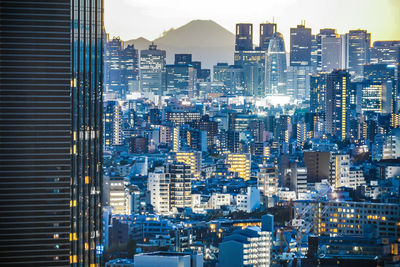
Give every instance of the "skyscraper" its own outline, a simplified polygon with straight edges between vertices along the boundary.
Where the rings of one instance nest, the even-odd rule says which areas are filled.
[[[104,70],[104,85],[106,93],[112,94],[112,98],[125,99],[126,94],[138,89],[138,75],[139,71],[138,66],[138,52],[133,45],[128,45],[125,49],[123,43],[118,36],[105,43]]]
[[[343,38],[339,36],[335,33],[335,34],[324,36],[321,37],[321,71],[326,72],[330,72],[336,69],[343,69],[344,67],[342,57]]]
[[[235,47],[235,51],[248,51],[253,50],[253,25],[251,24],[239,23],[241,24],[236,24],[236,36]]]
[[[311,28],[306,28],[305,25],[298,25],[297,28],[290,28],[290,66],[311,66],[311,45],[312,37]]]
[[[310,78],[310,112],[317,113],[325,113],[326,101],[326,84],[327,74],[325,73],[317,73],[319,74],[312,75]]]
[[[375,41],[372,48],[371,49],[370,56],[370,60],[372,64],[377,64],[375,63],[384,64],[393,64],[400,63],[400,41]]]
[[[244,76],[245,90],[245,95],[256,96],[260,97],[265,95],[265,70],[267,54],[265,51],[235,51],[235,56],[234,58],[235,66],[242,68]]]
[[[267,64],[266,69],[266,84],[267,94],[286,94],[286,71],[285,73],[287,67],[286,58],[285,46],[283,37],[281,33],[274,33],[270,41],[268,48]]]
[[[352,80],[359,81],[363,79],[363,65],[369,63],[369,54],[371,38],[371,34],[364,30],[351,30],[346,35],[346,56],[347,54],[346,63],[346,67],[349,71]]]
[[[327,75],[326,102],[326,132],[342,140],[346,139],[348,136],[349,126],[350,104],[349,89],[350,91],[350,75],[347,71],[341,70],[336,70]]]
[[[1,115],[0,185],[0,264],[8,266],[100,266],[101,218],[102,209],[101,205],[102,117],[103,13],[103,1],[62,0],[54,1],[25,1],[15,0],[0,2],[1,53],[0,58]]]
[[[264,23],[260,24],[260,32],[259,49],[264,51],[268,51],[268,49],[270,41],[275,33],[277,32],[277,24],[273,23]]]
[[[334,29],[327,28],[323,29],[320,29],[320,31],[315,37],[313,40],[313,45],[315,45],[314,49],[316,49],[316,70],[318,72],[322,71],[322,66],[321,62],[322,56],[322,38],[325,37],[336,37],[336,30]],[[315,51],[312,51],[312,53],[315,52]]]
[[[162,95],[165,89],[166,63],[166,52],[163,50],[158,50],[156,45],[150,45],[148,50],[141,50],[140,55],[140,88],[141,92],[152,92],[157,95]]]

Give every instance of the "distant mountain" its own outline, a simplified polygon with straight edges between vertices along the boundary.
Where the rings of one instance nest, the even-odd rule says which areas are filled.
[[[202,61],[202,67],[212,69],[212,66],[219,62],[233,63],[234,45],[235,39],[234,34],[224,28],[218,24],[211,20],[194,20],[176,29],[172,29],[164,32],[162,36],[154,40],[154,42],[159,48],[167,51],[167,63],[172,64],[174,60],[174,54],[179,53],[189,53],[193,54],[193,61]],[[140,38],[127,41],[125,43],[130,44],[134,44],[136,49],[147,49],[151,42],[144,38]]]
[[[149,48],[149,46],[151,43],[151,41],[150,41],[145,38],[142,37],[135,39],[132,39],[123,43],[126,45],[134,44],[135,48],[140,50],[144,50]]]

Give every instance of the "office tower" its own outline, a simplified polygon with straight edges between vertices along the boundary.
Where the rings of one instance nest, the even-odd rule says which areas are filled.
[[[273,23],[263,23],[261,24],[260,25],[260,32],[259,49],[263,51],[268,51],[270,41],[275,33],[277,32],[277,24]]]
[[[227,70],[229,67],[228,63],[217,63],[217,65],[214,65],[213,68],[213,81],[216,82],[223,82],[226,80]]]
[[[286,95],[286,71],[287,67],[286,58],[285,46],[283,36],[281,33],[274,33],[270,39],[270,42],[268,47],[268,51],[266,71],[266,95]]]
[[[361,85],[361,110],[363,113],[366,112],[387,113],[391,113],[391,88],[387,88],[387,86],[382,84],[383,83],[378,83],[370,81],[364,81],[360,83]],[[389,89],[389,98],[387,95],[387,89]]]
[[[351,76],[351,79],[355,81],[359,81],[363,79],[363,66],[369,62],[369,54],[371,38],[371,34],[364,30],[352,30],[347,33],[345,38],[346,40],[346,69],[348,69]]]
[[[276,126],[274,135],[275,135],[277,139],[282,141],[288,143],[291,137],[292,133],[292,120],[290,116],[288,115],[281,115],[277,121],[277,125]]]
[[[167,172],[170,177],[170,209],[178,208],[191,207],[191,183],[192,179],[190,166],[176,161],[174,161],[167,165]]]
[[[343,140],[348,137],[349,126],[350,104],[349,98],[350,80],[350,76],[348,72],[343,70],[336,70],[327,75],[326,111],[325,109],[326,121],[326,132],[331,135]]]
[[[58,0],[60,1],[44,1],[1,1],[0,16],[1,39],[0,70],[1,103],[0,114],[1,131],[0,202],[1,224],[0,239],[0,264],[8,266],[100,266],[100,249],[102,222],[101,190],[102,134],[103,127],[102,120],[103,22],[102,17],[103,1]]]
[[[375,41],[372,48],[371,49],[370,56],[370,60],[371,64],[399,64],[400,62],[400,41]]]
[[[320,31],[315,37],[313,40],[313,45],[315,45],[313,53],[314,51],[316,54],[315,56],[316,60],[315,65],[316,63],[316,67],[315,71],[317,72],[321,72],[322,70],[322,38],[325,37],[329,37],[333,38],[337,37],[336,31],[335,29],[331,29],[328,28],[324,29],[320,29]]]
[[[112,149],[110,147],[121,145],[123,144],[122,125],[123,122],[122,117],[122,111],[121,107],[117,101],[108,101],[105,103],[104,114],[104,146],[106,150]]]
[[[236,32],[235,51],[248,51],[253,50],[253,25],[251,24],[239,23],[241,24],[236,24]]]
[[[396,66],[384,64],[368,64],[364,66],[363,75],[365,80],[375,83],[378,83],[382,85],[385,91],[384,97],[387,105],[391,105],[391,110],[388,112],[396,112],[398,109],[398,104],[397,93],[399,86],[399,81],[398,76],[399,66]]]
[[[327,74],[325,73],[317,73],[319,74],[312,75],[310,78],[310,112],[317,113],[325,113],[326,100],[326,96]]]
[[[267,54],[265,51],[235,51],[234,60],[235,66],[242,68],[243,71],[245,88],[244,93],[245,95],[250,96],[260,97],[265,96],[265,70]]]
[[[286,73],[287,81],[286,85],[287,89],[287,95],[291,96],[292,98],[301,100],[305,100],[309,97],[310,83],[310,77],[312,74],[312,66],[288,66]]]
[[[127,93],[134,92],[139,90],[139,54],[137,48],[136,50],[133,44],[132,45],[128,45],[123,51],[121,59],[121,62],[124,67],[122,74],[127,89],[126,90]]]
[[[119,37],[115,37],[105,44],[104,67],[104,80],[105,92],[112,95],[111,98],[121,99],[125,99],[126,95],[135,90],[138,89],[138,52],[133,45],[128,45],[125,49],[123,43]]]
[[[297,28],[290,28],[290,66],[311,66],[311,47],[312,37],[311,28],[306,28],[305,25],[298,25]]]
[[[225,164],[229,165],[228,166],[229,171],[233,173],[236,173],[237,177],[243,178],[245,180],[249,180],[250,178],[251,156],[250,154],[245,154],[231,153],[226,155]]]
[[[167,94],[172,95],[177,95],[182,94],[190,97],[194,97],[197,93],[196,88],[196,74],[197,72],[191,63],[191,54],[175,54],[175,65],[166,65],[166,86]]]
[[[321,72],[330,72],[336,69],[343,69],[344,65],[342,61],[342,56],[343,40],[345,39],[339,36],[335,34],[336,35],[322,36],[321,39]]]
[[[158,50],[155,44],[150,45],[148,50],[140,50],[140,88],[141,92],[151,92],[157,95],[163,95],[165,88],[165,76],[166,68],[165,70],[166,62],[166,52],[163,50]]]
[[[192,54],[175,54],[175,59],[174,64],[177,65],[185,65],[192,64]]]

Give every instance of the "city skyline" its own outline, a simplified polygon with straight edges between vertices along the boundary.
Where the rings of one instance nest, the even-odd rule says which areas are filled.
[[[290,28],[295,27],[305,21],[306,27],[312,28],[312,33],[317,34],[321,28],[335,28],[340,35],[355,29],[364,29],[371,33],[372,42],[378,40],[395,40],[400,38],[399,24],[400,26],[400,2],[393,0],[376,1],[370,0],[357,0],[347,1],[343,0],[333,1],[325,1],[309,0],[303,1],[295,0],[285,1],[285,3],[272,2],[259,2],[252,0],[245,6],[241,5],[239,1],[219,1],[214,3],[208,0],[200,4],[192,1],[183,2],[179,0],[165,2],[161,1],[143,2],[135,0],[123,0],[115,1],[105,0],[105,27],[110,36],[120,36],[123,41],[143,37],[149,40],[153,40],[161,36],[162,32],[174,28],[178,28],[193,20],[201,19],[214,21],[233,33],[235,32],[235,23],[254,23],[254,33],[258,32],[260,23],[273,21],[278,24],[277,31],[283,34],[285,40],[289,40]],[[329,10],[329,15],[324,12],[315,12],[316,6],[321,10]],[[259,34],[254,34],[253,42],[258,43]],[[353,14],[357,10],[357,17]],[[137,24],[141,27],[132,27]],[[221,16],[220,10],[224,10]]]

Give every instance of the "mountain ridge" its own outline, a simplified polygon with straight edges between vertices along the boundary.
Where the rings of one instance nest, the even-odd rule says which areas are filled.
[[[152,41],[142,37],[125,41],[125,45],[134,44],[135,48],[141,50],[148,49],[148,47],[153,41],[159,49],[167,50],[167,64],[173,64],[174,58],[174,54],[179,53],[191,53],[194,61],[202,61],[202,67],[212,69],[212,66],[220,62],[226,62],[232,65],[233,59],[235,35],[217,23],[211,20],[193,20],[188,23],[181,26],[175,29],[171,29],[167,31],[161,36]]]

